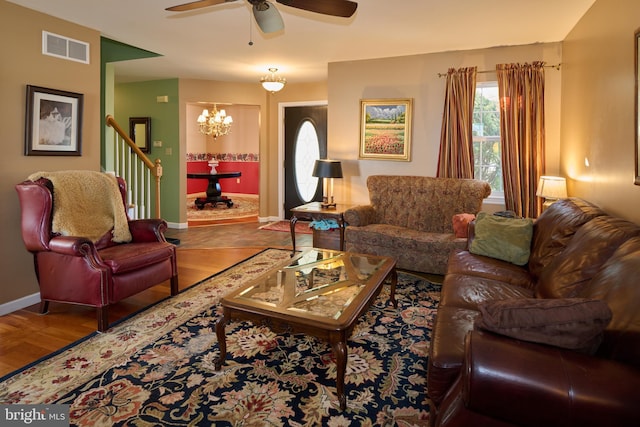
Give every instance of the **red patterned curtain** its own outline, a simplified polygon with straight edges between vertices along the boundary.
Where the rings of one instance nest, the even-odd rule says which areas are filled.
[[[472,139],[472,129],[477,67],[469,67],[456,70],[450,67],[447,74],[446,89],[437,174],[438,177],[464,178],[474,178],[474,163]]]
[[[542,200],[535,196],[538,179],[543,174],[545,165],[544,81],[544,62],[535,62],[531,64],[500,64],[496,65],[500,102],[500,116],[503,177],[506,209],[514,211],[519,216],[535,218],[542,212]]]

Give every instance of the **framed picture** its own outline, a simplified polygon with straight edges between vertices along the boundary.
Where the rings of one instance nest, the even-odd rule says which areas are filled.
[[[361,100],[361,133],[359,155],[359,159],[393,160],[404,161],[410,161],[411,135],[411,123],[413,99],[373,99],[371,100]]]
[[[49,156],[81,156],[81,136],[83,101],[83,95],[76,93],[27,85],[25,140],[25,155],[30,156],[42,155]]]
[[[139,149],[144,153],[150,153],[150,147],[149,143],[151,136],[151,117],[129,117],[129,136]]]

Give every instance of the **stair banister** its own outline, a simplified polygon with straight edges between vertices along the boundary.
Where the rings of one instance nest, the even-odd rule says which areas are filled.
[[[114,129],[124,143],[132,150],[136,157],[151,173],[155,180],[155,218],[161,218],[160,201],[160,181],[163,173],[162,169],[161,160],[157,158],[154,163],[146,156],[124,130],[121,128],[112,115],[106,115],[106,124]],[[117,173],[123,176],[128,184],[129,197],[135,199],[127,201],[130,203],[141,204],[137,201],[141,188],[143,193],[150,190],[144,183],[139,184],[138,179],[137,170],[130,160],[124,171]],[[144,181],[141,173],[140,180]],[[144,212],[147,217],[149,212]],[[127,162],[124,159],[122,163]]]

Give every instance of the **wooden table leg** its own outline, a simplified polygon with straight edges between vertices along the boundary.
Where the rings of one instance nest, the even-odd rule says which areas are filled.
[[[225,309],[225,312],[221,318],[217,321],[215,326],[220,352],[219,357],[215,361],[215,369],[219,371],[226,358],[227,349],[226,348],[226,341],[225,326],[228,320],[228,316]]]
[[[345,335],[338,340],[332,343],[333,352],[336,359],[336,367],[337,371],[336,382],[336,389],[341,411],[346,409],[346,395],[344,389],[344,385],[347,361],[348,359],[346,339]]]
[[[294,214],[290,219],[290,229],[292,244],[292,249],[294,253],[296,249],[295,234],[295,226],[298,220],[298,219]]]
[[[391,277],[391,281],[390,298],[395,309],[396,308],[398,307],[397,302],[395,298],[396,289],[397,285],[397,280],[398,278],[396,268],[395,270],[395,266],[390,273]]]
[[[340,236],[340,251],[344,251],[344,240],[345,228],[346,228],[344,219],[342,215],[340,215],[337,221],[339,226]]]

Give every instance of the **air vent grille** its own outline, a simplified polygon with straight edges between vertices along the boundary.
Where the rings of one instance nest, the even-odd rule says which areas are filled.
[[[76,40],[70,38],[45,31],[42,32],[42,53],[48,55],[83,63],[89,64],[89,43]]]

